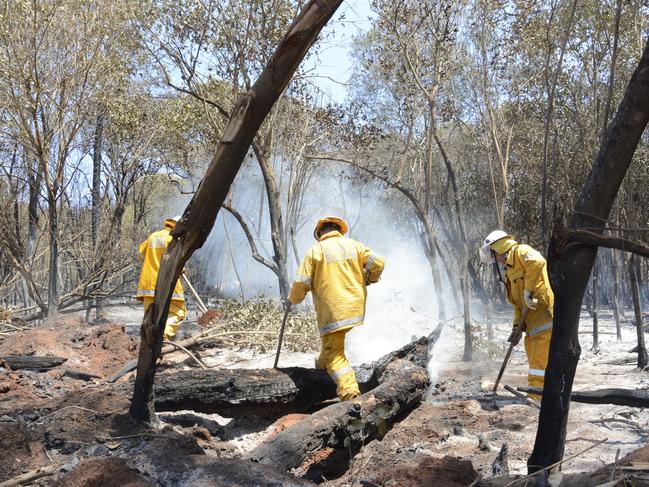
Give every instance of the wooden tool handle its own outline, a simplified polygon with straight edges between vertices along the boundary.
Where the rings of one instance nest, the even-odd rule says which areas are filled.
[[[515,345],[514,343],[511,343],[503,361],[492,392],[496,392],[500,381],[512,352]],[[525,325],[525,321],[530,308],[525,307],[517,325],[517,329],[521,329]]]

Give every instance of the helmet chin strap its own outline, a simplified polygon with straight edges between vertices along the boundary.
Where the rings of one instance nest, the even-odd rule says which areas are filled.
[[[502,276],[500,265],[497,260],[496,257],[496,253],[493,249],[489,249],[491,250],[491,254],[494,260],[494,265],[498,278],[499,281],[506,285],[506,283]]]

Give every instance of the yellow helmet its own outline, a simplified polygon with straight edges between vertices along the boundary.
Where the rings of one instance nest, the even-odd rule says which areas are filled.
[[[345,221],[340,218],[331,216],[322,218],[318,221],[313,234],[315,239],[319,241],[320,240],[319,233],[324,225],[327,223],[333,223],[339,226],[341,230],[339,231],[344,235],[348,230],[348,225]]]

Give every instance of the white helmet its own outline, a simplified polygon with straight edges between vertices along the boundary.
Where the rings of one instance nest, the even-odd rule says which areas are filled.
[[[493,259],[491,245],[495,242],[504,238],[510,238],[512,236],[501,230],[495,230],[490,233],[485,239],[483,244],[480,248],[480,258],[483,263],[492,263]]]

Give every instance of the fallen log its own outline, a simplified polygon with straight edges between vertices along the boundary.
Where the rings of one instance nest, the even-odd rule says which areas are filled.
[[[228,417],[257,416],[274,416],[312,410],[314,405],[336,397],[335,384],[324,370],[290,367],[277,369],[192,370],[160,374],[156,383],[155,406],[157,411],[191,410],[204,413],[216,413]],[[405,370],[425,368],[429,359],[429,351],[440,336],[443,325],[439,325],[430,335],[411,342],[397,350],[389,353],[374,362],[354,368],[361,393],[369,391],[396,374],[402,374]]]
[[[335,385],[324,370],[291,367],[279,369],[235,369],[213,370],[193,370],[159,374],[156,382],[155,409],[160,412],[165,411],[191,410],[203,413],[217,413],[222,416],[229,417],[260,416],[274,416],[307,410],[315,404],[336,397]]]
[[[27,369],[39,371],[45,371],[51,369],[60,365],[67,361],[67,358],[51,356],[14,355],[0,355],[0,360],[5,361],[12,370]]]
[[[607,389],[588,391],[573,391],[571,394],[571,401],[592,404],[610,404],[634,407],[649,407],[649,391],[621,389]],[[517,387],[517,390],[528,393],[542,395],[543,390],[540,388],[524,386],[525,387]]]
[[[391,379],[351,402],[340,402],[327,407],[317,412],[279,433],[266,443],[260,445],[249,453],[245,458],[285,471],[299,466],[314,452],[326,447],[331,447],[336,449],[349,448],[356,450],[369,440],[382,437],[399,417],[417,404],[430,383],[426,371],[423,367],[404,372],[399,375],[395,373]]]

